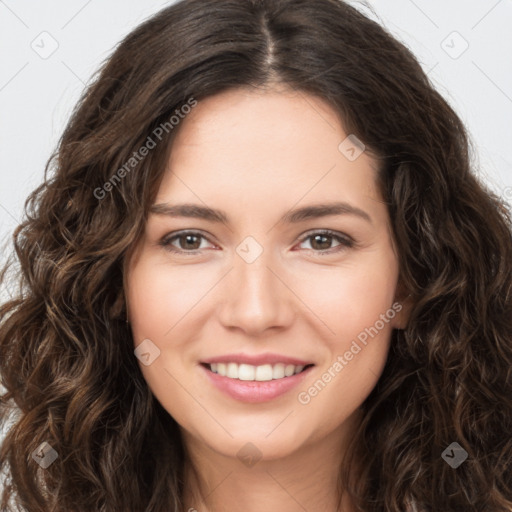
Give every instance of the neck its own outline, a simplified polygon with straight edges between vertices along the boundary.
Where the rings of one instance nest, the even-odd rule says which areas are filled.
[[[262,458],[250,467],[237,458],[227,456],[212,449],[183,431],[183,436],[187,454],[184,475],[185,482],[184,510],[188,512],[236,512],[243,510],[247,512],[258,512],[262,510],[278,510],[282,512],[294,512],[306,510],[310,512],[354,512],[355,510],[348,496],[339,489],[338,477],[342,458],[357,424],[358,417],[352,417],[348,426],[347,421],[336,430],[316,441],[303,446],[286,456],[276,459],[267,458],[262,453]]]

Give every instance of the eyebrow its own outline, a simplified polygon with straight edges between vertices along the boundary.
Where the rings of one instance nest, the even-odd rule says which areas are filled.
[[[345,202],[335,202],[305,206],[285,213],[280,219],[279,223],[298,223],[307,220],[333,215],[352,215],[357,216],[372,224],[372,220],[369,214],[363,210]],[[171,205],[167,203],[154,204],[150,208],[150,212],[157,215],[162,215],[174,217],[185,217],[196,218],[221,223],[229,224],[229,217],[224,211],[190,203]]]

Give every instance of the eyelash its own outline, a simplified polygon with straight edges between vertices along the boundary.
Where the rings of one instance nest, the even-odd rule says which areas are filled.
[[[331,237],[340,243],[340,245],[329,249],[321,250],[307,249],[320,256],[330,255],[355,246],[355,241],[350,237],[341,235],[336,232],[329,230],[319,230],[317,231],[309,232],[300,239],[299,244],[317,235],[322,235]],[[201,252],[201,249],[197,249],[193,251],[189,251],[181,249],[174,248],[171,244],[172,241],[186,235],[193,235],[208,240],[202,233],[195,231],[183,231],[176,233],[172,233],[163,237],[159,242],[160,246],[164,247],[164,249],[170,252],[182,255],[195,255]]]

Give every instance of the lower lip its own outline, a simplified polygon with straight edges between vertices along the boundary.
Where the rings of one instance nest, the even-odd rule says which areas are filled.
[[[201,364],[200,366],[210,380],[217,388],[236,400],[251,403],[259,403],[268,401],[278,397],[286,393],[298,385],[310,372],[314,368],[312,366],[299,373],[289,377],[267,381],[246,381],[225,377],[213,372]]]

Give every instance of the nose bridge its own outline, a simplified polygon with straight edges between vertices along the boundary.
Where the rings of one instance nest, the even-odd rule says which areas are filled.
[[[273,257],[274,253],[270,247],[265,247],[252,237],[246,237],[236,249],[233,261],[233,269],[229,274],[226,284],[224,306],[222,316],[222,320],[225,325],[236,326],[246,331],[255,333],[273,327],[283,325],[290,320],[290,293],[279,277],[279,269],[275,267],[277,259]]]

